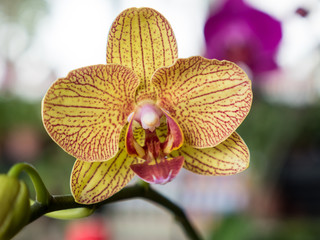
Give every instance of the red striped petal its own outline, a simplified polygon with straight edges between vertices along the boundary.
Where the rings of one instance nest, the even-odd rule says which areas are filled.
[[[121,130],[126,123],[128,115],[134,110],[135,106],[134,98],[136,90],[139,84],[139,80],[132,70],[124,66],[112,64],[113,65],[98,65],[81,68],[70,72],[67,77],[58,79],[49,89],[44,98],[42,103],[43,123],[48,133],[59,146],[78,159],[85,161],[103,161],[109,159],[118,152],[120,134]]]
[[[178,59],[174,65],[157,70],[153,76],[152,81],[157,90],[158,96],[157,104],[163,109],[166,109],[172,117],[176,120],[183,132],[187,144],[194,147],[201,148],[206,148],[215,146],[229,137],[241,123],[247,115],[251,107],[252,97],[251,82],[243,70],[233,63],[226,61],[210,60],[200,57],[193,57],[186,59]]]
[[[176,39],[169,23],[160,13],[153,9],[149,8],[131,8],[122,12],[115,20],[111,28],[108,36],[107,51],[107,63],[117,63],[131,68],[138,76],[140,80],[140,84],[138,89],[136,98],[137,102],[144,99],[149,99],[156,100],[155,90],[150,80],[153,73],[160,67],[172,65],[178,57]]]
[[[240,172],[245,170],[249,165],[249,161],[250,157],[249,150],[245,143],[239,135],[235,131],[229,138],[218,145],[212,148],[205,148],[201,149],[193,148],[189,146],[185,145],[170,155],[175,156],[184,156],[185,160],[184,168],[195,173],[203,175],[213,175],[217,176],[228,175],[232,175]]]
[[[136,158],[129,156],[125,150],[125,129],[123,129],[121,135],[118,152],[115,156],[107,161],[101,162],[87,162],[79,160],[76,161],[73,168],[71,178],[71,190],[76,202],[83,204],[92,204],[103,201],[119,191],[128,184],[130,180],[134,177],[134,172],[131,170],[130,165],[138,160]]]

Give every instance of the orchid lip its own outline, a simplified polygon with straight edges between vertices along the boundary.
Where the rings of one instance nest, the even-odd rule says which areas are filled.
[[[151,162],[146,161],[146,162],[138,164],[132,164],[130,167],[137,175],[139,177],[145,181],[149,183],[158,184],[165,184],[173,180],[174,179],[181,169],[184,163],[184,157],[182,156],[177,156],[179,157],[171,158],[166,158],[155,160]]]
[[[159,179],[154,175],[152,175],[152,177],[154,181],[154,183],[159,184],[164,184],[170,181],[172,177],[173,170],[170,170],[168,174],[167,178],[163,178]]]

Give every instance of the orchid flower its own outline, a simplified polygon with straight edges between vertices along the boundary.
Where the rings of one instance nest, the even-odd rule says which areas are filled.
[[[126,186],[135,174],[148,183],[164,184],[174,179],[182,167],[195,173],[206,175],[228,175],[237,173],[247,168],[249,163],[249,152],[245,143],[235,131],[249,112],[252,100],[251,82],[243,70],[233,63],[228,61],[209,60],[202,57],[193,57],[178,60],[176,39],[169,23],[161,14],[150,8],[131,8],[122,12],[114,21],[109,32],[107,47],[107,64],[90,66],[71,71],[65,78],[61,78],[54,82],[45,95],[42,105],[42,115],[45,128],[54,141],[68,153],[77,158],[72,171],[71,180],[71,190],[76,201],[83,204],[92,204],[105,200]]]
[[[206,49],[205,56],[209,58],[225,59],[240,64],[244,65],[250,70],[254,77],[258,76],[269,71],[276,70],[278,66],[275,59],[282,36],[282,31],[281,22],[269,15],[250,6],[243,0],[223,0],[222,6],[216,11],[211,13],[206,22],[204,32],[206,43]]]

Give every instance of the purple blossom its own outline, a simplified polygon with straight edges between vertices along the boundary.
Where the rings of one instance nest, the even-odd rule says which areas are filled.
[[[223,6],[217,11],[212,13],[209,17],[205,25],[204,31],[206,43],[206,48],[205,57],[210,58],[215,58],[221,60],[226,59],[238,63],[244,63],[251,71],[254,77],[268,71],[277,69],[277,65],[275,61],[275,57],[282,35],[281,23],[277,20],[265,13],[248,6],[243,0],[226,0]]]

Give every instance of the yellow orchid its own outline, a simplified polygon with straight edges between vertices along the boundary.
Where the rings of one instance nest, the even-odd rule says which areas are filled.
[[[182,167],[195,173],[206,175],[228,175],[237,173],[247,168],[249,164],[249,152],[245,143],[235,131],[249,112],[252,100],[251,82],[243,70],[233,63],[228,61],[209,60],[202,57],[193,57],[178,60],[176,40],[172,29],[167,20],[158,12],[149,8],[131,8],[122,12],[114,21],[109,33],[107,48],[107,64],[90,66],[71,71],[66,78],[61,78],[54,82],[44,97],[42,105],[42,115],[45,128],[54,141],[67,152],[77,158],[72,171],[71,182],[71,190],[76,201],[83,204],[91,204],[105,200],[126,186],[135,174],[147,182],[163,184],[172,180],[178,173]]]

